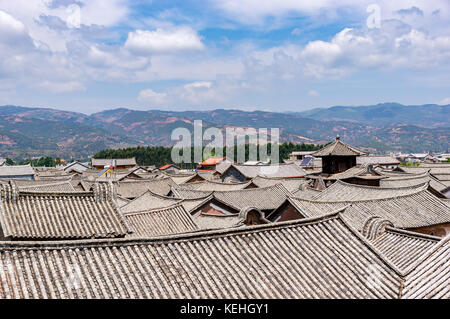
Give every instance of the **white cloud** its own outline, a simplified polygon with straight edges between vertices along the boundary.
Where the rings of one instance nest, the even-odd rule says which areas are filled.
[[[154,106],[166,106],[170,104],[172,106],[184,106],[191,105],[208,107],[210,102],[215,104],[229,100],[237,90],[237,87],[231,79],[223,79],[217,82],[203,81],[197,81],[184,84],[184,85],[168,88],[166,92],[162,93],[156,92],[151,89],[146,89],[139,92],[138,101],[143,102],[147,105]]]
[[[223,97],[219,88],[214,86],[212,82],[202,81],[198,81],[189,83],[180,88],[176,88],[172,90],[171,94],[179,100],[187,102],[193,104],[198,105],[209,102],[216,102],[223,99]]]
[[[191,51],[202,50],[205,48],[198,33],[189,27],[182,27],[174,29],[168,30],[159,28],[154,31],[138,30],[129,33],[125,45],[126,48],[135,53],[145,55],[155,53],[168,53],[186,51]]]
[[[53,93],[66,93],[84,91],[86,90],[85,86],[81,83],[76,81],[64,82],[55,82],[45,81],[37,85],[39,87],[49,91]]]
[[[439,102],[438,103],[438,104],[443,105],[449,105],[450,103],[450,97],[446,98],[442,100]]]
[[[139,92],[138,100],[142,102],[144,102],[152,106],[160,106],[166,103],[167,103],[167,101],[168,97],[166,93],[158,93],[154,91],[151,89],[146,89]]]
[[[0,10],[0,46],[3,46],[3,50],[13,51],[17,51],[17,49],[23,49],[25,45],[27,49],[34,46],[32,41],[28,34],[26,27],[23,23],[4,11]]]
[[[26,32],[24,24],[13,17],[7,13],[1,10],[0,11],[0,34],[3,34],[1,35],[12,33],[18,35],[24,34]]]
[[[212,82],[202,81],[198,81],[196,82],[189,83],[185,85],[184,84],[184,88],[189,90],[194,89],[192,90],[199,89],[210,89],[212,86]]]
[[[370,4],[377,3],[381,8],[382,20],[390,19],[394,17],[400,17],[403,12],[414,7],[423,12],[427,19],[431,17],[438,10],[442,19],[450,17],[450,3],[446,0],[398,0],[394,1],[390,0],[326,0],[279,0],[275,1],[271,0],[212,0],[216,7],[225,13],[232,19],[244,24],[261,24],[266,17],[282,18],[291,14],[297,14],[313,17],[321,17],[325,16],[330,19],[335,19],[341,15],[350,12],[354,16],[358,16],[361,18],[367,17],[366,9]],[[436,19],[435,15],[431,20]],[[338,9],[343,9],[340,13]],[[273,20],[269,21],[273,24]]]
[[[329,41],[318,40],[307,43],[304,47],[292,45],[282,46],[252,53],[245,63],[247,78],[251,81],[255,79],[261,79],[271,81],[278,79],[313,78],[325,80],[332,78],[336,79],[357,72],[372,70],[379,72],[391,72],[395,70],[425,70],[438,67],[441,69],[450,67],[450,36],[435,37],[395,21],[386,21],[381,29],[353,29],[347,28],[338,33]]]

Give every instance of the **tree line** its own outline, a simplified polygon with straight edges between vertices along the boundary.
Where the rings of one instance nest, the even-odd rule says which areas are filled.
[[[143,166],[154,166],[159,167],[166,164],[172,163],[172,155],[173,147],[151,146],[146,147],[142,146],[134,147],[115,149],[107,149],[100,151],[94,155],[94,158],[106,158],[110,159],[115,158],[135,158],[138,165]],[[314,151],[319,149],[323,146],[319,146],[312,144],[302,144],[284,143],[279,145],[279,160],[281,163],[284,159],[288,159],[291,152],[298,151]],[[205,151],[205,147],[191,148],[179,149],[173,150],[182,154],[185,152],[190,155],[190,160],[182,163],[178,163],[176,164],[182,168],[195,168],[195,164],[194,155],[196,150],[205,155],[201,158],[204,160],[211,156],[215,156],[218,151],[210,150]],[[250,147],[256,147],[258,155],[260,146],[245,144],[245,161],[250,160]],[[231,151],[226,147],[222,147],[222,155],[226,156],[227,152]],[[270,155],[273,145],[268,143],[267,148],[267,154]],[[237,144],[233,148],[233,154],[237,154]],[[259,158],[256,160],[265,161],[268,159],[266,158]]]
[[[55,167],[59,165],[64,165],[65,163],[64,161],[59,158],[55,158],[47,156],[48,157],[42,157],[38,159],[27,159],[23,160],[15,161],[10,158],[5,158],[5,163],[10,166],[17,165],[30,165],[34,167]]]

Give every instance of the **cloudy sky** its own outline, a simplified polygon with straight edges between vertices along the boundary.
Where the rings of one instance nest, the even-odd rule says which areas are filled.
[[[0,104],[51,107],[88,113],[119,107],[175,110],[225,108],[235,108],[247,110],[295,111],[335,105],[365,105],[391,101],[407,104],[441,103],[450,105],[450,0],[182,0],[177,1],[159,0],[0,0]]]

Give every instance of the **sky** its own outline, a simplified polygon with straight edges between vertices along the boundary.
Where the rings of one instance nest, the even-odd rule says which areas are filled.
[[[285,112],[338,105],[369,105],[386,102],[397,102],[408,105],[429,104],[450,104],[450,0],[182,0],[178,1],[162,0],[0,0],[0,105],[17,105],[33,107],[49,107],[86,113],[121,107],[143,110],[155,109],[170,110],[208,110],[218,108]]]

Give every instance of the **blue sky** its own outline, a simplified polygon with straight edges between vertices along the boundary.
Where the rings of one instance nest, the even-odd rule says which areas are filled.
[[[216,0],[154,1],[134,0],[0,0],[0,104],[47,107],[91,113],[110,108],[125,107],[136,109],[201,110],[220,108],[234,108],[246,110],[293,111],[336,105],[366,105],[393,101],[405,104],[450,103],[450,2],[446,0],[277,0]]]

